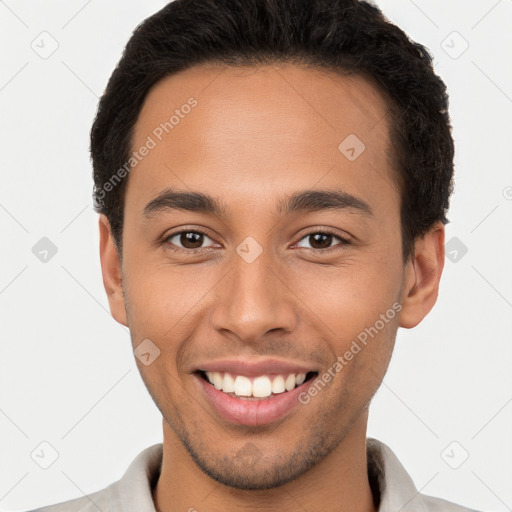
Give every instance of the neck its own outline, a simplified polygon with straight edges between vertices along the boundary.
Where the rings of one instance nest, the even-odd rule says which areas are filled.
[[[226,486],[215,481],[199,469],[170,426],[164,419],[163,426],[164,435],[162,468],[160,475],[153,491],[153,497],[157,512],[174,512],[178,511],[203,512],[214,510],[233,512],[295,511],[301,509],[310,512],[333,510],[341,512],[377,512],[373,499],[368,477],[366,451],[366,426],[368,415],[367,409],[359,418],[335,450],[309,471],[296,479],[278,487],[266,490],[243,490]]]

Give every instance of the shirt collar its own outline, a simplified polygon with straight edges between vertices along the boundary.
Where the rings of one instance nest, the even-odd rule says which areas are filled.
[[[411,478],[392,450],[385,443],[373,438],[367,438],[367,461],[369,478],[372,491],[380,497],[380,501],[378,512],[426,512],[426,507],[423,501],[422,496],[416,488]]]
[[[122,512],[129,512],[136,510],[139,512],[156,512],[152,496],[152,491],[160,474],[163,457],[163,444],[159,443],[148,447],[136,456],[126,471],[121,479],[111,486],[111,491],[109,495],[109,512],[117,511]]]

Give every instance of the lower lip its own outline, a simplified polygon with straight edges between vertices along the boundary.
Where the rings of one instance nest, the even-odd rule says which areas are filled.
[[[194,375],[218,415],[229,422],[241,425],[252,426],[259,426],[268,424],[282,419],[296,407],[301,405],[298,399],[298,395],[309,385],[309,381],[305,382],[292,390],[275,395],[265,399],[251,400],[235,398],[219,390],[198,375]]]

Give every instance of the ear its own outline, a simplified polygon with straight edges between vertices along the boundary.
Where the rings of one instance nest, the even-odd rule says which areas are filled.
[[[108,299],[111,313],[115,320],[123,325],[128,326],[123,291],[123,283],[120,259],[112,236],[110,224],[105,215],[100,214],[99,221],[100,255],[102,273],[104,286]]]
[[[422,237],[416,240],[414,255],[407,261],[404,276],[404,284],[402,292],[402,309],[400,313],[399,323],[400,327],[411,328],[419,324],[433,307],[437,299],[440,279],[444,266],[445,253],[444,249],[445,231],[443,223],[438,222]]]

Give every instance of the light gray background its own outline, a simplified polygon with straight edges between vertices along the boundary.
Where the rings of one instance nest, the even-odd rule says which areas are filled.
[[[0,384],[0,510],[19,511],[92,493],[120,478],[133,458],[144,448],[162,440],[160,415],[148,394],[137,371],[127,330],[111,318],[101,279],[98,251],[97,217],[91,207],[92,178],[88,152],[89,131],[98,100],[130,34],[138,23],[164,5],[165,1],[52,1],[0,0],[0,72],[1,152],[0,220],[2,247],[0,253],[1,361]],[[411,331],[400,330],[392,363],[370,411],[369,435],[388,443],[411,474],[420,491],[484,510],[503,512],[512,508],[512,380],[510,368],[512,360],[512,192],[511,153],[512,75],[510,67],[512,0],[451,1],[433,0],[378,1],[386,16],[434,53],[436,70],[449,86],[456,149],[456,187],[447,228],[447,241],[455,236],[469,251],[454,263],[447,258],[438,303],[422,324]],[[60,454],[48,469],[42,469],[30,455],[45,440]],[[31,250],[42,237],[48,237],[58,248],[57,254],[43,264]],[[52,56],[39,55],[52,49],[52,38],[59,44]]]

